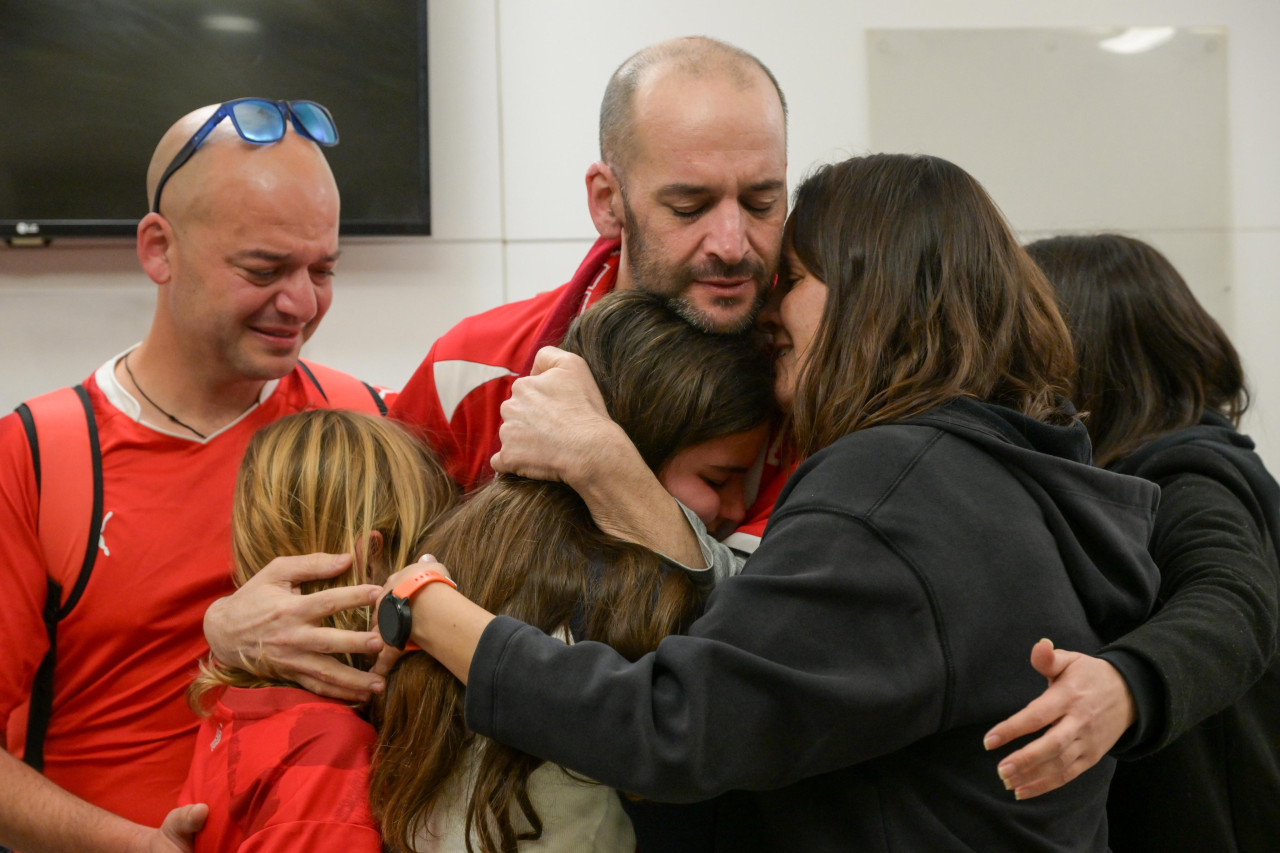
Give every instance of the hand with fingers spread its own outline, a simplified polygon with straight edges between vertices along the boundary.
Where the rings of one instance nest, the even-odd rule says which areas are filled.
[[[335,588],[302,595],[300,585],[307,581],[337,576],[350,567],[351,555],[312,554],[276,558],[231,595],[213,603],[206,612],[203,629],[212,651],[219,660],[257,674],[287,680],[322,696],[359,702],[383,688],[382,677],[346,666],[331,656],[335,653],[376,654],[384,647],[377,632],[355,632],[320,626],[321,619],[343,611],[375,604],[382,588],[369,584]]]
[[[1008,755],[996,769],[1005,785],[1020,801],[1060,788],[1096,764],[1113,747],[1135,719],[1134,702],[1127,683],[1113,665],[1100,658],[1054,648],[1052,642],[1043,638],[1032,647],[1031,665],[1050,682],[1046,691],[1023,709],[988,731],[983,744],[990,750],[1049,727],[1038,739]]]

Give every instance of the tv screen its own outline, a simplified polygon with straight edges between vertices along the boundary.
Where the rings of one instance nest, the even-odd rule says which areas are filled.
[[[430,232],[427,106],[426,0],[0,0],[0,234],[7,238],[133,234],[147,207],[145,172],[156,143],[173,121],[197,107],[247,96],[318,101],[333,112],[341,144],[325,150],[341,192],[343,234],[425,234]]]

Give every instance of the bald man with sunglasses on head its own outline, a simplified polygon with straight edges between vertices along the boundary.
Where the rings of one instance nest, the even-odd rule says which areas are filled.
[[[80,559],[70,575],[42,543],[41,517],[56,512],[52,481],[62,447],[28,440],[30,431],[47,437],[41,397],[0,420],[0,573],[7,591],[0,620],[0,720],[6,724],[8,750],[0,756],[0,844],[29,853],[60,850],[182,850],[204,819],[203,805],[171,812],[190,762],[197,719],[186,705],[185,691],[206,649],[201,624],[207,604],[230,592],[230,503],[237,469],[251,434],[271,421],[300,410],[342,404],[373,410],[383,407],[376,391],[343,374],[299,363],[300,350],[329,308],[338,247],[339,193],[320,146],[337,144],[337,129],[325,108],[310,102],[242,99],[194,111],[162,137],[146,175],[150,211],[137,226],[137,256],[158,291],[153,323],[142,343],[109,360],[83,383],[78,429],[96,435],[101,454],[100,519],[87,582],[77,583]],[[40,700],[42,660],[53,645],[50,702]],[[52,630],[46,626],[47,604],[65,613]],[[90,528],[87,517],[67,517],[66,524]],[[24,731],[24,715],[35,684],[35,699]]]

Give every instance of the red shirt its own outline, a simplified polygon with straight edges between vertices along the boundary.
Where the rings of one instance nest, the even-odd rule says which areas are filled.
[[[232,592],[230,519],[234,480],[249,439],[259,428],[285,415],[325,403],[296,368],[259,405],[205,442],[165,434],[133,420],[107,399],[95,376],[86,381],[98,428],[103,462],[103,521],[96,563],[80,601],[59,625],[52,712],[44,748],[45,776],[78,797],[139,823],[157,827],[174,804],[190,763],[192,738],[199,722],[185,702],[185,692],[208,649],[202,631],[203,614],[212,601]],[[0,418],[0,566],[5,592],[0,621],[0,722],[8,731],[11,712],[27,699],[36,669],[49,646],[42,618],[48,572],[36,533],[39,504],[29,447],[17,414]],[[16,753],[21,745],[9,730],[9,749]]]
[[[195,841],[195,853],[303,850],[313,853],[381,853],[381,839],[368,803],[368,776],[376,735],[373,728],[350,707],[297,688],[269,687],[252,689],[226,688],[216,701],[210,716],[199,725],[190,771],[179,798],[179,804],[208,803],[210,816]]]

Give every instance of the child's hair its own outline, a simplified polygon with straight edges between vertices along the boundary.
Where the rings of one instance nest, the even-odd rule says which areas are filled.
[[[510,615],[553,635],[571,629],[575,639],[606,642],[632,661],[655,648],[665,635],[685,629],[702,603],[688,575],[641,546],[611,537],[598,530],[580,496],[563,484],[503,476],[481,490],[429,536],[424,549],[440,559],[469,598],[494,613]],[[561,346],[582,355],[591,368],[608,409],[655,471],[679,450],[757,427],[774,415],[772,363],[759,340],[751,336],[718,336],[695,330],[655,295],[633,291],[610,294],[575,323]],[[371,802],[390,850],[414,850],[414,840],[429,831],[431,811],[444,804],[450,778],[460,773],[467,750],[477,744],[474,782],[466,795],[466,844],[470,851],[473,833],[485,853],[515,850],[519,840],[541,837],[542,823],[529,797],[528,778],[543,761],[465,729],[463,687],[450,673],[425,654],[402,657],[371,712],[380,731],[371,780]],[[533,831],[518,832],[521,817]]]
[[[430,450],[395,422],[346,410],[311,410],[285,417],[258,431],[250,442],[238,472],[232,514],[234,581],[239,588],[274,558],[320,552],[355,555],[351,568],[335,578],[307,582],[301,587],[304,594],[335,587],[384,582],[389,573],[415,561],[420,543],[432,524],[455,504],[454,488]],[[188,700],[198,713],[204,713],[207,692],[220,685],[254,687],[288,683],[269,674],[254,674],[249,665],[233,666],[210,659],[192,685]],[[370,630],[371,607],[363,607],[326,617],[325,626],[364,631]],[[364,670],[370,665],[363,655],[335,654],[344,663]]]

